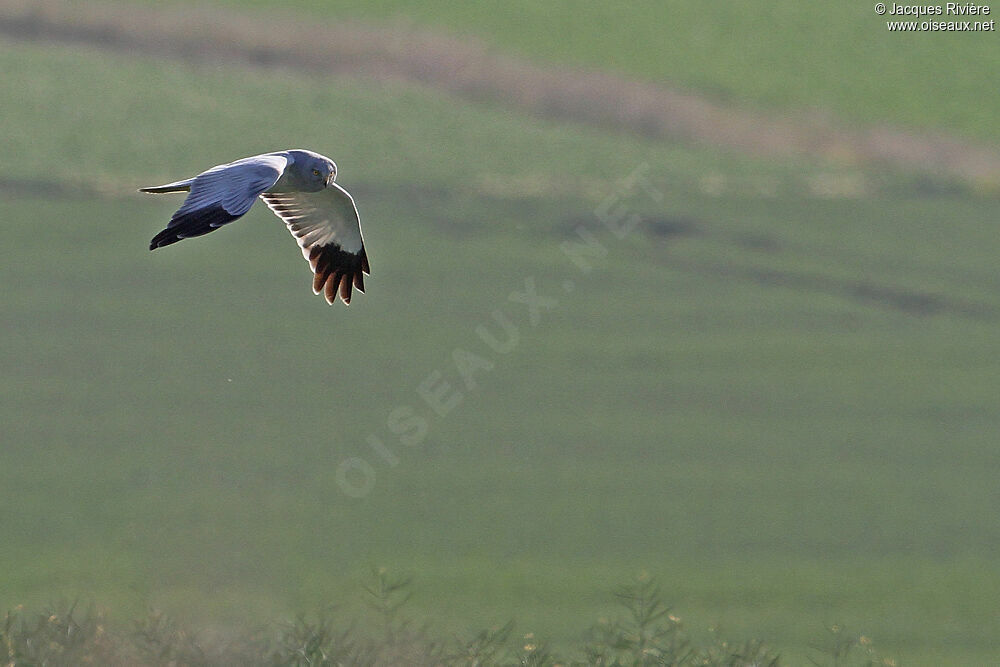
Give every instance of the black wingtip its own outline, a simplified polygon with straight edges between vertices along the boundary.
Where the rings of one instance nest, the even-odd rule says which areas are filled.
[[[151,239],[149,247],[151,251],[180,241],[182,237],[179,236],[176,227],[168,227],[160,232]]]
[[[216,205],[180,214],[175,213],[167,227],[154,236],[150,243],[150,250],[175,243],[185,238],[191,238],[207,234],[241,216],[231,214],[220,205]]]
[[[335,242],[322,246],[314,246],[310,249],[309,258],[310,264],[314,272],[313,289],[316,294],[323,294],[328,304],[332,305],[336,303],[338,296],[345,305],[349,305],[352,298],[352,289],[356,288],[363,293],[364,289],[362,274],[362,264],[366,261],[363,247],[358,253],[344,252]]]

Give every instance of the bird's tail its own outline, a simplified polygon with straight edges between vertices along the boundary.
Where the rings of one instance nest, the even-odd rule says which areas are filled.
[[[186,180],[180,181],[158,186],[152,186],[139,188],[138,192],[153,193],[165,193],[190,191],[191,184],[194,179],[188,179]]]

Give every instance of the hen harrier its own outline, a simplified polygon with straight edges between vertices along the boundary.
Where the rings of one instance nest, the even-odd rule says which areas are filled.
[[[364,293],[363,274],[370,274],[358,213],[352,196],[335,182],[338,167],[330,158],[308,150],[289,150],[250,157],[214,167],[192,178],[159,186],[139,188],[142,193],[189,192],[181,207],[175,212],[167,226],[151,240],[150,251],[187,238],[203,235],[244,216],[259,196],[276,215],[281,218],[297,241],[314,274],[313,291],[317,294],[323,293],[328,303],[334,304],[338,295],[345,304],[351,303],[352,286]]]

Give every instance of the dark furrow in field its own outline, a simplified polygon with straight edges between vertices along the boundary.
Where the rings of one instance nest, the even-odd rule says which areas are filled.
[[[87,199],[97,197],[107,197],[108,193],[96,187],[83,183],[69,183],[57,180],[27,179],[16,179],[0,177],[0,193],[27,198],[34,197],[50,200],[57,199]]]
[[[732,250],[751,251],[761,264],[753,265],[746,262],[723,263],[718,261],[693,259],[676,253],[665,254],[663,261],[673,268],[700,275],[752,282],[764,287],[783,287],[797,291],[838,296],[870,306],[893,310],[915,316],[950,315],[975,320],[994,321],[1000,313],[995,305],[894,285],[888,282],[862,278],[850,279],[815,272],[799,271],[767,267],[768,258],[781,254],[817,256],[809,247],[786,247],[781,237],[731,230],[699,218],[679,216],[675,217],[647,217],[638,230],[661,247],[669,249],[673,243],[695,238],[707,239],[719,246],[719,256],[738,257]],[[571,216],[553,230],[564,240],[579,239],[576,231],[587,218]],[[839,262],[849,262],[849,256],[835,258],[824,255],[828,266],[840,266]],[[969,276],[969,281],[983,282],[981,277]],[[948,275],[955,280],[953,269]]]
[[[320,25],[286,15],[271,16],[197,8],[156,9],[101,3],[78,3],[65,0],[0,0],[0,35],[10,38],[86,44],[111,50],[195,60],[234,61],[249,65],[401,78],[440,88],[470,99],[494,101],[540,115],[622,129],[642,134],[698,142],[756,155],[818,158],[833,162],[888,163],[909,169],[949,175],[988,185],[1000,182],[1000,150],[945,136],[931,136],[884,126],[852,130],[814,115],[761,113],[728,108],[697,95],[604,72],[540,65],[496,53],[473,41],[416,29],[382,28],[352,24]]]
[[[836,296],[864,304],[896,311],[915,316],[949,315],[980,321],[991,321],[997,318],[997,308],[990,304],[974,302],[941,294],[911,289],[865,279],[849,279],[815,273],[713,262],[705,262],[672,256],[668,261],[671,266],[703,275],[722,276],[751,281],[763,286],[776,287]]]
[[[700,261],[670,255],[667,261],[671,266],[703,275],[722,276],[751,281],[760,285],[833,295],[870,305],[894,310],[916,316],[949,315],[978,320],[995,320],[998,313],[993,305],[968,301],[944,295],[903,288],[882,282],[860,279],[853,280],[820,274],[763,267]],[[712,237],[722,244],[769,254],[780,251],[783,245],[777,237],[715,231],[703,220],[686,217],[662,217],[645,220],[642,231],[653,240],[667,243],[693,237]],[[89,184],[52,182],[36,179],[0,179],[0,192],[19,197],[53,199],[69,199],[92,198],[117,199],[139,196],[132,189],[108,189]],[[421,196],[437,200],[454,196],[456,192],[442,186],[428,191],[425,186],[405,183],[393,184],[356,183],[352,188],[357,195],[409,198],[419,192]],[[572,217],[551,231],[558,236],[568,238],[583,218]],[[456,227],[445,226],[442,231],[449,234],[476,232],[466,221],[459,233]],[[491,197],[480,195],[487,203]]]

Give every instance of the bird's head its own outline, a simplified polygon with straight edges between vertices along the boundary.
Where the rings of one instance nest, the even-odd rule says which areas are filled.
[[[299,185],[303,191],[318,191],[330,186],[336,179],[337,173],[337,166],[332,160],[318,154],[301,151],[296,151],[294,167]]]
[[[315,158],[308,167],[308,179],[312,182],[319,184],[323,187],[327,187],[336,180],[337,172],[336,164],[331,160],[324,158]]]

